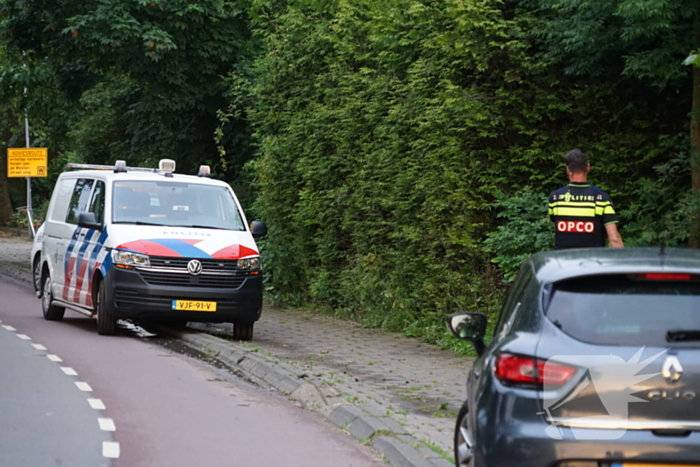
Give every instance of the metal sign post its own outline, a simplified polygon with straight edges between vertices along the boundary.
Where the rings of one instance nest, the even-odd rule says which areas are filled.
[[[32,237],[35,237],[36,233],[34,228],[32,216],[32,206],[31,177],[26,177],[27,185],[27,205],[26,209],[28,217],[29,226],[32,233]],[[25,117],[25,134],[26,148],[30,148],[29,129],[28,118]]]

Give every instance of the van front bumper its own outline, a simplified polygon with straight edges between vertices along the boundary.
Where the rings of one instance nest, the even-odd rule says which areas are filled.
[[[253,275],[241,275],[225,280],[210,277],[182,275],[172,276],[172,280],[162,280],[163,276],[156,277],[147,271],[128,270],[111,266],[105,282],[111,315],[117,318],[135,318],[165,320],[182,320],[204,322],[240,322],[251,323],[257,321],[260,317],[262,306],[263,283],[261,274]],[[208,312],[173,310],[173,300],[216,302],[216,312]]]

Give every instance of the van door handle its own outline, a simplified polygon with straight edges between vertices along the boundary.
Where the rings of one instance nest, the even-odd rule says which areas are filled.
[[[82,231],[79,233],[79,237],[85,237],[86,233]]]

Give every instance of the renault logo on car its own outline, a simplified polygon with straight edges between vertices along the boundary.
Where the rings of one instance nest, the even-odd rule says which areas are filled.
[[[200,261],[195,259],[188,262],[187,267],[188,272],[192,275],[199,275],[202,271],[202,265]]]
[[[663,364],[661,373],[664,378],[670,383],[674,383],[680,379],[683,373],[683,369],[677,357],[672,355],[667,357]]]

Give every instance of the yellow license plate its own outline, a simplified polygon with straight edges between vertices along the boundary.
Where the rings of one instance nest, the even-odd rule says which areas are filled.
[[[203,312],[215,312],[217,308],[217,302],[203,301],[177,300],[173,300],[172,303],[171,309],[176,310],[194,311]]]

